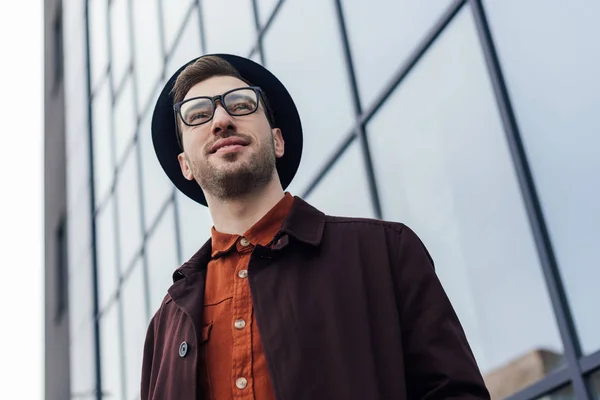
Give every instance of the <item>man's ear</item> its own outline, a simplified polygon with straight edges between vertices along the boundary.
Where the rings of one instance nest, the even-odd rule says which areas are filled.
[[[284,154],[285,150],[285,143],[280,129],[278,128],[273,128],[272,130],[272,134],[274,143],[275,153],[277,158],[281,158]]]
[[[189,160],[183,152],[178,155],[178,159],[183,176],[188,180],[193,180],[194,178],[191,168],[189,164]]]

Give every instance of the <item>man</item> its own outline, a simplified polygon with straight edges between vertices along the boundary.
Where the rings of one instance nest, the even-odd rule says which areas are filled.
[[[214,224],[210,238],[194,256],[173,273],[174,282],[150,324],[145,343],[141,389],[142,399],[258,399],[294,400],[299,399],[484,399],[490,398],[458,320],[436,276],[429,255],[417,236],[403,224],[375,220],[326,216],[302,200],[284,191],[298,168],[302,147],[302,131],[297,110],[287,90],[270,72],[250,60],[230,55],[211,55],[198,58],[184,66],[167,83],[158,100],[153,117],[152,130],[154,146],[163,169],[181,191],[210,210]]]

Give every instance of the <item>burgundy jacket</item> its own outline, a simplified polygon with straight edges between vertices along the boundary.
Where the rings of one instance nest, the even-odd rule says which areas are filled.
[[[271,248],[256,246],[250,260],[248,274],[254,308],[275,395],[278,400],[322,400],[486,399],[490,398],[458,319],[434,271],[433,263],[425,247],[413,231],[401,224],[375,220],[326,216],[299,198],[295,198],[294,205],[277,236],[277,244]],[[210,337],[210,326],[203,326],[202,317],[206,267],[211,255],[210,239],[194,256],[173,274],[174,282],[150,324],[145,342],[141,388],[141,400],[185,400],[200,399],[197,380],[203,366],[198,361],[198,350]]]

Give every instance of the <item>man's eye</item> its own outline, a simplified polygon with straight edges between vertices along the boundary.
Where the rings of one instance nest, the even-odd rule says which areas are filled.
[[[253,109],[253,107],[251,103],[247,102],[239,102],[241,103],[236,103],[233,107],[233,111],[245,111]]]
[[[208,117],[209,116],[207,112],[197,112],[190,115],[189,114],[188,120],[190,121],[194,121],[200,119],[204,119]]]

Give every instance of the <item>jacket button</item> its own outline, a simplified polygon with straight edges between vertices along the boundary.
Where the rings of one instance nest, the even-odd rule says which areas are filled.
[[[188,345],[185,341],[181,343],[179,347],[179,356],[183,358],[184,357],[186,356],[188,349]]]

